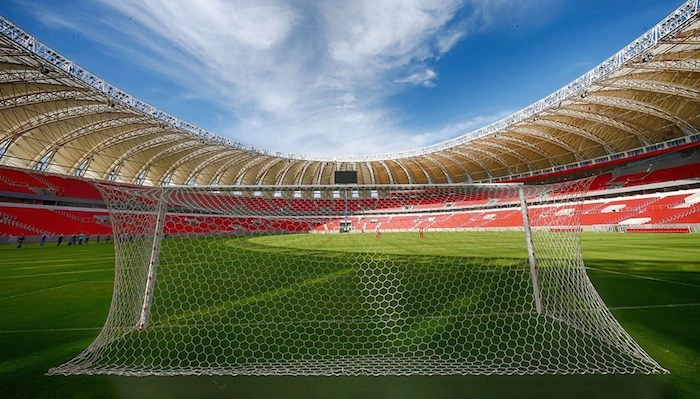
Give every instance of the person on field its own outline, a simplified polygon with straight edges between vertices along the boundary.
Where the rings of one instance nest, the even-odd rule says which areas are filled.
[[[422,238],[420,239],[424,238],[424,229],[421,227],[419,230],[419,238]]]
[[[81,232],[78,237],[78,245],[82,245],[85,239],[85,234]]]
[[[23,244],[25,240],[25,236],[22,235],[17,238],[17,244],[16,248],[22,248],[22,244]]]
[[[381,230],[380,232],[379,228],[376,229],[375,238],[381,238]]]
[[[45,246],[46,242],[48,238],[49,237],[45,234],[43,234],[41,238],[40,245],[38,246],[42,247]]]
[[[59,236],[57,240],[57,246],[60,246],[61,244],[64,240],[64,236],[62,234],[60,235]]]

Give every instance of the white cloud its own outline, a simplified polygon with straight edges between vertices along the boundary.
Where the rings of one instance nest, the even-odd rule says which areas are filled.
[[[351,65],[372,66],[383,68],[392,68],[405,65],[412,61],[422,61],[432,56],[431,40],[453,17],[461,5],[458,0],[423,0],[385,1],[363,0],[361,1],[344,1],[323,3],[322,11],[328,35],[328,47],[333,60]]]
[[[436,44],[440,55],[445,53],[452,49],[460,39],[464,37],[466,33],[460,29],[455,29],[453,28],[443,33],[437,37]]]
[[[89,20],[76,14],[58,17],[44,13],[43,20],[58,19],[65,26],[85,31],[90,38],[129,57],[136,63],[158,72],[187,87],[190,92],[231,111],[226,123],[220,122],[218,132],[239,140],[280,150],[321,154],[360,154],[400,150],[426,145],[464,133],[473,121],[429,133],[402,126],[402,114],[386,104],[387,99],[409,86],[435,86],[438,74],[431,64],[472,31],[483,29],[498,11],[513,10],[513,4],[486,0],[410,0],[389,1],[375,0],[289,2],[277,0],[255,2],[216,0],[183,1],[165,0],[102,0],[105,6],[116,12],[105,12],[99,20]],[[454,17],[468,7],[466,16]]]
[[[434,87],[435,85],[434,80],[437,79],[437,75],[434,70],[430,69],[426,69],[422,72],[417,72],[403,78],[395,80],[395,82],[400,83],[404,83],[416,85],[422,85],[428,87]]]

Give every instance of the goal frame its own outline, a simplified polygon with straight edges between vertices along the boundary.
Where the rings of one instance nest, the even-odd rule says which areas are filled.
[[[420,214],[406,209],[379,208],[368,211],[349,211],[348,202],[360,198],[390,198],[393,192],[399,193],[398,202],[421,195],[431,196],[430,192],[443,192],[444,197],[453,192],[492,192],[506,191],[509,200],[495,206],[487,205],[482,209],[510,210],[518,207],[522,220],[517,229],[522,233],[529,274],[529,283],[533,320],[540,318],[545,325],[552,325],[549,320],[565,324],[573,331],[600,341],[603,346],[615,347],[629,357],[634,365],[613,367],[615,373],[655,373],[667,372],[645,353],[621,327],[607,309],[587,277],[580,252],[580,225],[562,225],[551,231],[553,237],[561,230],[564,236],[579,236],[569,243],[571,250],[578,251],[578,256],[567,261],[576,269],[586,292],[585,297],[592,301],[585,311],[606,325],[601,333],[591,329],[590,321],[578,320],[580,310],[565,309],[566,305],[556,303],[559,294],[549,296],[547,305],[543,299],[544,286],[540,278],[538,251],[534,236],[550,230],[539,226],[536,234],[530,211],[531,207],[539,208],[540,216],[548,212],[542,210],[551,204],[570,204],[576,209],[573,220],[580,216],[582,198],[592,179],[540,186],[531,186],[520,183],[432,184],[402,185],[302,185],[168,186],[155,188],[141,187],[125,187],[109,183],[95,183],[105,198],[116,234],[114,244],[117,249],[133,240],[150,241],[147,257],[143,259],[146,268],[143,279],[137,281],[141,295],[128,294],[133,302],[137,301],[141,304],[137,319],[130,327],[122,323],[118,329],[113,324],[117,318],[123,318],[126,310],[120,307],[119,295],[124,295],[124,288],[118,285],[121,274],[140,267],[137,259],[127,265],[120,265],[120,250],[115,261],[116,275],[113,302],[105,326],[95,342],[76,358],[48,372],[53,375],[92,374],[136,375],[249,375],[279,375],[280,371],[265,369],[250,371],[219,369],[199,370],[176,369],[171,371],[115,366],[94,366],[110,351],[109,347],[123,336],[131,334],[147,334],[151,329],[152,305],[159,300],[155,287],[158,282],[162,245],[168,234],[165,227],[167,218],[179,215],[178,207],[185,209],[201,207],[199,195],[212,200],[218,196],[224,198],[245,193],[244,198],[261,197],[265,199],[280,198],[293,202],[296,197],[312,201],[318,198],[345,203],[323,214],[323,218],[348,223],[350,218],[410,214]],[[281,374],[305,375],[389,375],[438,374],[442,375],[465,374],[528,374],[561,373],[546,368],[520,371],[505,369],[475,371],[471,369],[459,370],[451,366],[441,371],[431,371],[421,368],[414,372],[390,366],[384,371],[363,368],[355,369],[346,363],[347,371],[323,371],[325,366],[300,366],[301,370],[281,372]],[[132,214],[145,220],[152,230],[120,237],[120,226],[113,216],[124,218],[124,214]],[[233,218],[249,217],[234,208],[229,214],[212,206],[216,212],[197,214],[205,218],[215,216]],[[269,214],[259,211],[260,220],[297,217],[302,219],[307,216],[294,214]],[[546,273],[551,273],[551,252],[543,252]],[[445,208],[435,214],[460,213],[464,208],[450,210],[445,203]],[[593,368],[562,372],[566,374],[574,372],[595,373]],[[569,192],[565,190],[576,185],[580,190]]]

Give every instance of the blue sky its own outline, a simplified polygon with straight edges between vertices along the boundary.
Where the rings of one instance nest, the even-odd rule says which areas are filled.
[[[364,155],[404,150],[437,143],[472,131],[540,99],[583,74],[647,30],[680,5],[681,1],[649,0],[621,1],[599,0],[417,0],[249,1],[201,0],[195,1],[145,0],[45,1],[5,0],[0,3],[0,14],[100,77],[155,106],[216,133],[251,144],[297,153],[332,155]]]

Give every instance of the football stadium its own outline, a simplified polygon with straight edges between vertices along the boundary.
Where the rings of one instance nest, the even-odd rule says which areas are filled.
[[[340,397],[573,397],[700,398],[700,39],[700,0],[689,0],[590,71],[538,101],[485,126],[428,146],[390,153],[340,156],[294,153],[248,144],[210,131],[153,106],[89,71],[11,20],[0,15],[0,387],[3,397]]]

